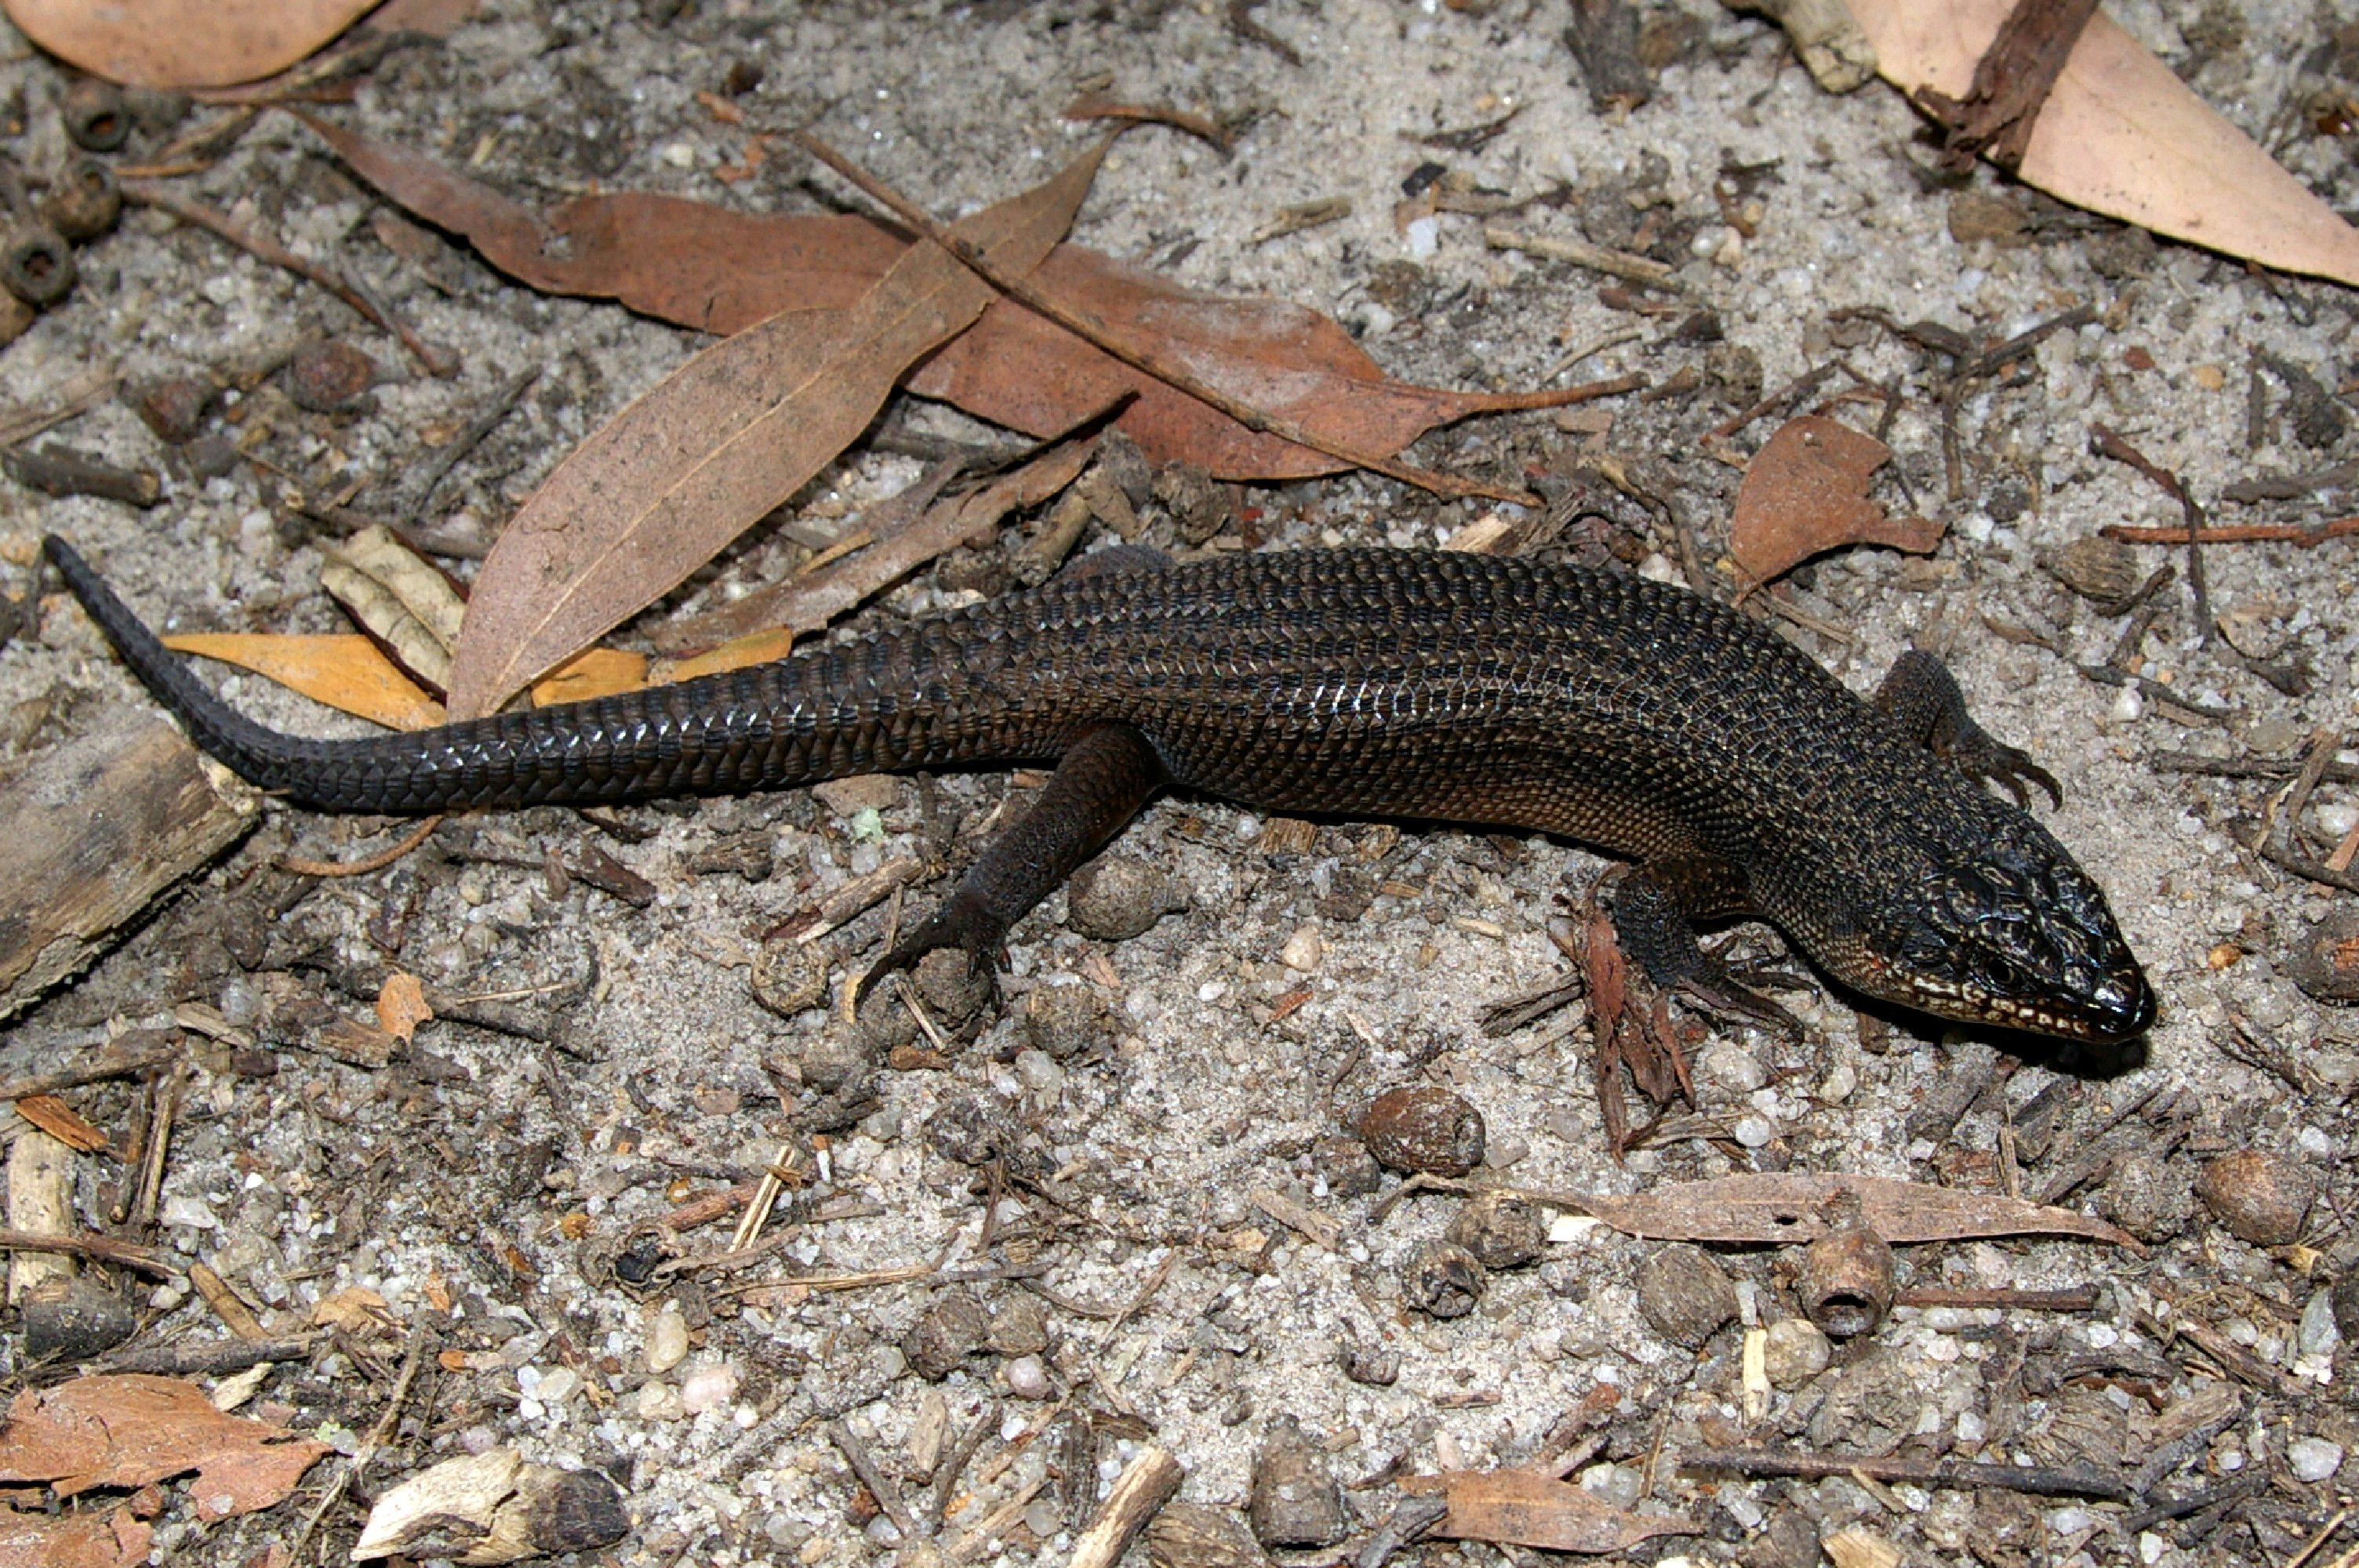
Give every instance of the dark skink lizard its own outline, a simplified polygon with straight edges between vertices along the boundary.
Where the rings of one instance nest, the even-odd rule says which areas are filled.
[[[1974,725],[1947,669],[1921,652],[1900,659],[1871,704],[1766,629],[1701,596],[1622,574],[1447,553],[1376,550],[1238,555],[1177,566],[1103,562],[1038,589],[753,668],[619,697],[362,740],[311,741],[268,730],[232,710],[161,644],[71,548],[52,536],[48,555],[137,676],[203,747],[253,784],[322,810],[407,813],[777,788],[859,773],[1057,760],[1057,770],[1027,816],[990,845],[936,913],[900,941],[872,977],[947,946],[986,960],[1015,922],[1110,839],[1156,790],[1171,784],[1265,810],[1434,819],[1535,829],[1589,843],[1636,863],[1615,890],[1613,918],[1629,954],[1656,979],[1722,1006],[1762,1010],[1699,949],[1692,923],[1742,917],[1772,920],[1830,975],[1863,993],[1941,1016],[2093,1043],[2120,1043],[2153,1022],[2157,1000],[2095,883],[2019,802],[2024,782],[2054,781]]]

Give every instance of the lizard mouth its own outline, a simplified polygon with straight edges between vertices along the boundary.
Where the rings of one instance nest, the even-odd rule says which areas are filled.
[[[2147,1032],[2158,1014],[2158,1000],[2142,973],[2133,967],[2109,976],[2080,994],[2006,994],[1969,980],[1953,981],[1921,976],[1911,977],[1893,998],[1939,1016],[1963,1022],[1984,1023],[2094,1044],[2120,1044]]]

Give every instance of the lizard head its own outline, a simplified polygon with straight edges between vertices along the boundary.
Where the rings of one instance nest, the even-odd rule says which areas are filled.
[[[1928,873],[1905,886],[1862,934],[1868,992],[1948,1019],[1990,1024],[2096,1044],[2118,1044],[2144,1033],[2157,1017],[2158,999],[2096,884],[2044,828],[2011,807],[1992,804],[2011,818],[1970,854],[1938,859]]]

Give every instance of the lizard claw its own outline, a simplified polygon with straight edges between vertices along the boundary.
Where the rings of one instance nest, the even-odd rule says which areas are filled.
[[[997,988],[994,959],[1005,938],[1006,931],[975,903],[954,893],[923,922],[907,933],[855,983],[853,1000],[855,1012],[864,1002],[875,984],[893,973],[910,971],[928,955],[937,950],[952,949],[965,952],[972,969],[996,997]]]
[[[1978,784],[1996,783],[2009,793],[2019,806],[2027,806],[2027,784],[2037,785],[2050,797],[2052,806],[2060,806],[2061,795],[2060,783],[2024,752],[1978,731],[1970,742],[1951,748],[1951,760],[1968,778]]]
[[[1748,1022],[1799,1043],[1805,1033],[1799,1020],[1788,1009],[1730,978],[1724,970],[1716,973],[1690,974],[1680,977],[1674,988],[1684,1000],[1718,1019]]]

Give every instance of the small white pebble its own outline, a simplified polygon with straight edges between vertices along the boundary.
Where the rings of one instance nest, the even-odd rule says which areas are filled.
[[[1280,962],[1288,968],[1304,973],[1312,972],[1318,968],[1324,953],[1324,945],[1315,924],[1306,924],[1294,932],[1283,946],[1279,955]]]
[[[737,1389],[738,1378],[734,1367],[725,1362],[703,1368],[691,1373],[681,1384],[681,1399],[683,1409],[691,1415],[720,1408],[734,1399]]]
[[[1777,1135],[1776,1128],[1767,1119],[1756,1114],[1739,1118],[1733,1129],[1734,1135],[1739,1144],[1749,1149],[1760,1149],[1773,1141]]]
[[[1038,1355],[1027,1355],[1011,1359],[1006,1366],[1006,1374],[1010,1391],[1019,1398],[1035,1400],[1049,1398],[1051,1391],[1051,1384],[1044,1365]]]
[[[2119,689],[2108,710],[2108,719],[2116,723],[2130,723],[2139,719],[2143,711],[2143,697],[2139,689],[2133,686],[2125,686]]]
[[[1429,260],[1439,252],[1439,219],[1430,215],[1414,220],[1407,225],[1404,233],[1404,243],[1409,259],[1421,262]]]
[[[2312,1436],[2296,1439],[2288,1445],[2288,1463],[2296,1478],[2306,1484],[2321,1483],[2333,1476],[2342,1465],[2344,1451],[2342,1446],[2327,1440]]]

